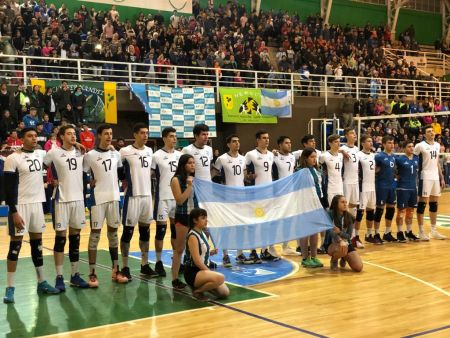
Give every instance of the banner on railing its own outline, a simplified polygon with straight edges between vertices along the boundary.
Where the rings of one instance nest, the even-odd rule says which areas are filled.
[[[278,122],[276,116],[268,115],[264,115],[261,110],[261,89],[233,88],[221,88],[219,89],[221,100],[223,122],[230,123],[244,123],[275,124]]]
[[[285,90],[261,89],[261,113],[264,115],[270,115],[279,117],[284,118],[292,118],[292,110],[291,91]]]
[[[102,82],[104,83],[83,81],[84,82],[68,81],[68,85],[71,92],[74,93],[76,88],[80,86],[83,94],[86,98],[86,102],[83,117],[85,122],[90,123],[101,123],[105,122],[110,123],[117,123],[117,105],[116,84],[109,82]],[[31,86],[39,85],[42,92],[45,92],[46,88],[52,87],[54,92],[58,91],[61,85],[61,80],[53,80],[31,79]]]
[[[208,87],[177,87],[177,88],[148,85],[147,91],[148,103],[145,107],[146,111],[149,115],[149,137],[161,137],[161,133],[163,129],[170,126],[175,128],[177,132],[177,137],[184,138],[193,138],[192,130],[195,124],[203,123],[209,126],[210,130],[210,137],[216,137],[215,101],[214,88]],[[134,84],[130,87],[133,91]]]

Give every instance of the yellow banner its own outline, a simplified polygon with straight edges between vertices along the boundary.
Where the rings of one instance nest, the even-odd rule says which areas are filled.
[[[31,79],[31,84],[32,88],[36,85],[40,86],[40,92],[43,94],[45,94],[46,86],[45,80],[37,79]]]
[[[105,104],[104,108],[105,114],[105,123],[117,124],[117,102],[116,87],[116,83],[110,82],[104,82],[104,100]]]

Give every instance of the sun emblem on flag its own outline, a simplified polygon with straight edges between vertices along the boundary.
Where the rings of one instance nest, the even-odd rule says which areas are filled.
[[[259,218],[264,217],[265,215],[265,210],[261,207],[256,207],[254,210],[255,216]]]

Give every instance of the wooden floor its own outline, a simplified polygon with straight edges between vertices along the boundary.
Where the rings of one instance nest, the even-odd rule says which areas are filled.
[[[359,251],[365,263],[363,272],[358,274],[345,270],[335,272],[329,271],[329,261],[327,256],[320,257],[325,264],[323,269],[307,270],[302,268],[285,279],[252,287],[257,290],[268,292],[275,296],[227,305],[211,303],[209,307],[142,319],[135,321],[58,334],[62,337],[248,337],[301,337],[305,336],[330,337],[399,337],[417,334],[429,337],[450,337],[450,240],[387,245],[369,246]],[[450,191],[442,195],[439,215],[450,215]],[[8,238],[2,231],[0,251],[3,260],[6,255]],[[44,246],[53,247],[53,232],[50,228],[45,235]],[[81,247],[87,247],[88,231],[83,231]],[[107,248],[106,236],[102,236],[101,248]],[[29,255],[28,245],[24,245],[21,255]],[[450,228],[439,230],[450,237]],[[137,238],[133,238],[134,250],[138,250]]]

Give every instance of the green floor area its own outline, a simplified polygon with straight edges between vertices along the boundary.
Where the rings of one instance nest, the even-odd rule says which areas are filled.
[[[20,259],[15,280],[16,285],[15,304],[0,304],[0,318],[5,319],[0,321],[0,336],[11,337],[33,337],[70,331],[150,317],[154,316],[210,306],[208,302],[200,302],[183,293],[173,292],[170,288],[170,278],[161,278],[149,280],[134,278],[132,282],[126,285],[119,285],[111,282],[110,260],[108,251],[100,250],[98,257],[98,262],[101,267],[96,270],[101,286],[97,289],[89,289],[85,290],[70,288],[66,282],[67,292],[54,296],[38,296],[36,292],[36,284],[34,268],[30,257]],[[263,293],[229,284],[231,296],[222,302],[227,303],[258,298],[268,297]],[[45,271],[49,281],[53,284],[54,280],[54,265],[52,256],[45,256]],[[88,271],[88,265],[86,261],[87,253],[81,253],[80,271],[86,278]],[[130,268],[133,276],[139,276],[140,261],[130,258]],[[70,273],[68,257],[65,263],[65,277],[67,283]],[[4,291],[5,281],[5,274],[1,274],[2,295]],[[0,261],[0,271],[6,271],[6,261]]]

